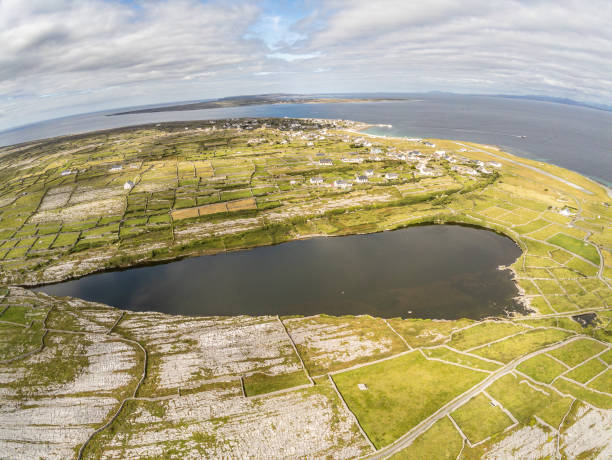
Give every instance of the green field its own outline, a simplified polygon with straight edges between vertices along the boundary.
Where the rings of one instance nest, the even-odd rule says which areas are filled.
[[[451,414],[452,417],[469,440],[474,444],[482,441],[502,431],[514,423],[503,410],[497,406],[493,406],[489,398],[482,394],[479,394]]]
[[[464,391],[485,378],[486,374],[432,361],[427,361],[417,351],[400,357],[358,369],[334,375],[333,378],[352,412],[355,413],[363,427],[375,446],[382,447],[392,442],[423,419]],[[357,387],[359,383],[367,384],[368,389],[364,392]]]
[[[595,247],[583,241],[564,234],[558,234],[546,240],[549,242],[562,247],[573,253],[578,255],[588,260],[597,265],[600,265],[600,257]]]
[[[444,347],[435,348],[425,349],[424,352],[428,357],[440,359],[451,362],[487,371],[493,371],[499,368],[501,366],[498,364],[480,359],[474,356],[470,356],[456,352]]]
[[[545,416],[549,419],[561,419],[566,412],[563,412],[564,404],[559,403],[563,398],[556,393],[543,387],[539,387],[531,385],[520,376],[506,375],[497,381],[487,389],[487,392],[504,406],[517,419],[522,423],[528,423],[533,415],[541,416]]]
[[[576,366],[596,354],[602,351],[606,348],[603,344],[592,340],[577,340],[551,352],[549,354],[566,363],[570,367]]]
[[[566,371],[568,369],[553,359],[543,354],[541,354],[530,359],[520,364],[517,369],[526,374],[535,380],[545,383],[551,383],[554,379],[556,377]]]
[[[570,379],[578,382],[583,384],[590,380],[608,368],[608,367],[596,359],[591,359],[583,364],[566,374],[566,377]]]
[[[454,334],[452,339],[449,344],[452,347],[462,350],[470,349],[490,342],[508,336],[515,334],[524,330],[521,326],[514,324],[498,322],[486,322],[464,330]]]
[[[443,418],[436,423],[408,447],[402,451],[390,457],[393,460],[427,460],[431,459],[448,460],[455,460],[462,448],[462,439],[450,420],[447,418]]]
[[[572,335],[572,333],[555,329],[539,329],[529,331],[524,334],[518,335],[482,348],[477,349],[474,353],[485,358],[496,360],[507,363],[519,357],[544,347],[561,341]]]
[[[358,131],[368,125],[338,120],[274,119],[217,120],[161,123],[49,139],[0,148],[0,360],[3,367],[0,396],[0,444],[7,444],[6,456],[72,458],[83,447],[84,458],[356,458],[372,452],[353,415],[384,457],[388,446],[461,394],[463,406],[442,409],[432,426],[392,458],[423,459],[514,455],[501,447],[523,431],[537,433],[519,447],[543,454],[558,442],[561,455],[591,459],[611,436],[603,424],[589,422],[605,416],[596,411],[612,408],[612,312],[612,201],[605,188],[569,170],[508,154],[497,147],[440,139],[369,138]],[[383,319],[365,315],[292,317],[197,317],[121,310],[77,299],[60,299],[19,287],[58,282],[92,273],[310,238],[386,231],[420,224],[462,224],[492,230],[512,239],[523,252],[510,267],[524,310],[483,320],[461,318],[461,310],[446,319],[420,319],[406,309],[406,317]],[[368,182],[343,190],[332,186],[334,179],[353,180],[368,169],[375,171]],[[502,405],[494,407],[482,390],[464,393],[488,377],[486,392]],[[588,447],[568,430],[581,430],[590,423]],[[473,448],[464,442],[451,420],[455,420],[472,442],[486,441]],[[419,150],[419,160],[403,161],[396,154]],[[398,301],[416,302],[414,295],[398,292]],[[330,374],[349,407],[347,411],[331,383]],[[558,428],[566,417],[558,440],[545,424]],[[544,354],[543,349],[575,338],[572,342]],[[421,175],[418,166],[434,169],[434,176]],[[361,159],[361,164],[341,162],[350,155]],[[333,160],[333,166],[319,166],[321,156]],[[398,173],[399,180],[385,180],[385,173]],[[311,184],[314,177],[322,177],[325,184]],[[311,386],[300,360],[315,382]],[[520,423],[507,431],[513,417]],[[480,288],[476,277],[469,290]]]

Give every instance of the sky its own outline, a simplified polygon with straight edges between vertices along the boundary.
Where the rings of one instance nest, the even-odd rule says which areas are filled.
[[[335,0],[253,1],[229,0],[0,0],[0,130],[61,116],[129,106],[213,98],[247,94],[279,93],[419,92],[438,91],[486,94],[524,94],[571,98],[580,101],[612,105],[612,0]]]

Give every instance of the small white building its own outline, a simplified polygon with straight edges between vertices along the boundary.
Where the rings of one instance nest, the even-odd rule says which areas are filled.
[[[369,182],[368,178],[364,175],[360,175],[362,176],[356,176],[356,180],[354,180],[358,183],[367,183]]]
[[[290,180],[290,185],[294,185],[298,184],[298,181],[296,180]]]
[[[66,170],[60,173],[61,176],[67,176],[74,173],[70,170]]]
[[[367,177],[372,177],[374,174],[374,170],[370,169],[364,171],[364,175]]]
[[[570,210],[570,209],[566,207],[564,208],[558,213],[566,217],[572,216],[573,214]]]
[[[430,168],[425,165],[422,164],[417,168],[420,174],[426,176],[431,176],[435,175],[436,171],[434,169]]]
[[[359,164],[364,162],[363,158],[359,157],[343,157],[341,161],[345,163],[350,163]]]
[[[368,388],[366,384],[362,383],[358,383],[357,385],[359,390],[364,391],[368,390]]]
[[[342,180],[339,179],[334,181],[333,186],[337,188],[344,189],[348,188],[352,186],[352,183]]]
[[[456,165],[450,169],[460,174],[466,175],[477,176],[478,172],[474,169],[467,166],[462,166]]]
[[[129,180],[125,182],[124,186],[124,190],[130,190],[134,187],[134,183],[130,180]]]
[[[325,158],[323,158],[318,160],[318,164],[321,166],[329,166],[333,165],[333,161],[331,159]]]
[[[322,177],[311,177],[310,179],[310,183],[315,185],[319,185],[323,183],[324,182]]]
[[[122,170],[123,168],[123,166],[121,165],[114,165],[109,168],[109,172],[118,172]]]
[[[397,180],[399,177],[400,176],[396,173],[386,173],[384,177],[388,180]]]

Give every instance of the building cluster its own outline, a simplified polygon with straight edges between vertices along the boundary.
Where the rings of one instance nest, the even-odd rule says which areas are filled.
[[[396,161],[410,163],[417,174],[423,176],[435,177],[444,175],[445,171],[438,163],[431,160],[440,160],[450,163],[450,169],[458,174],[474,177],[489,174],[502,167],[501,163],[493,161],[486,162],[478,160],[473,160],[454,152],[438,149],[431,153],[425,153],[419,150],[401,151],[395,148],[388,148],[374,145],[362,138],[355,138],[346,137],[341,140],[358,146],[367,147],[369,151],[369,155],[360,151],[348,153],[339,160],[343,163],[350,164],[361,164],[366,161],[371,162]],[[354,184],[366,184],[374,174],[374,170],[370,169],[357,175],[352,182],[340,178],[327,185],[322,177],[310,178],[311,184],[332,186],[341,189],[349,188]],[[318,153],[314,164],[321,166],[334,166],[334,160],[324,157],[324,153]],[[399,179],[400,175],[395,172],[388,172],[381,174],[383,178],[390,181]],[[410,140],[431,148],[435,148],[435,143],[415,138]],[[458,150],[464,152],[468,150],[463,148]]]

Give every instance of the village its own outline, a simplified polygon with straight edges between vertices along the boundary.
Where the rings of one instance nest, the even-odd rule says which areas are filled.
[[[293,119],[239,119],[155,124],[60,138],[0,149],[0,397],[0,445],[8,457],[25,454],[28,458],[248,457],[421,458],[608,458],[612,419],[612,262],[610,197],[604,187],[572,171],[511,155],[498,147],[443,139],[387,138],[366,134],[369,125],[339,120]],[[71,297],[54,297],[28,288],[107,270],[122,269],[202,255],[212,255],[303,239],[387,231],[425,223],[470,225],[507,235],[522,251],[510,267],[526,313],[479,319],[434,320],[409,317],[337,316],[235,316],[195,317],[120,309]]]

